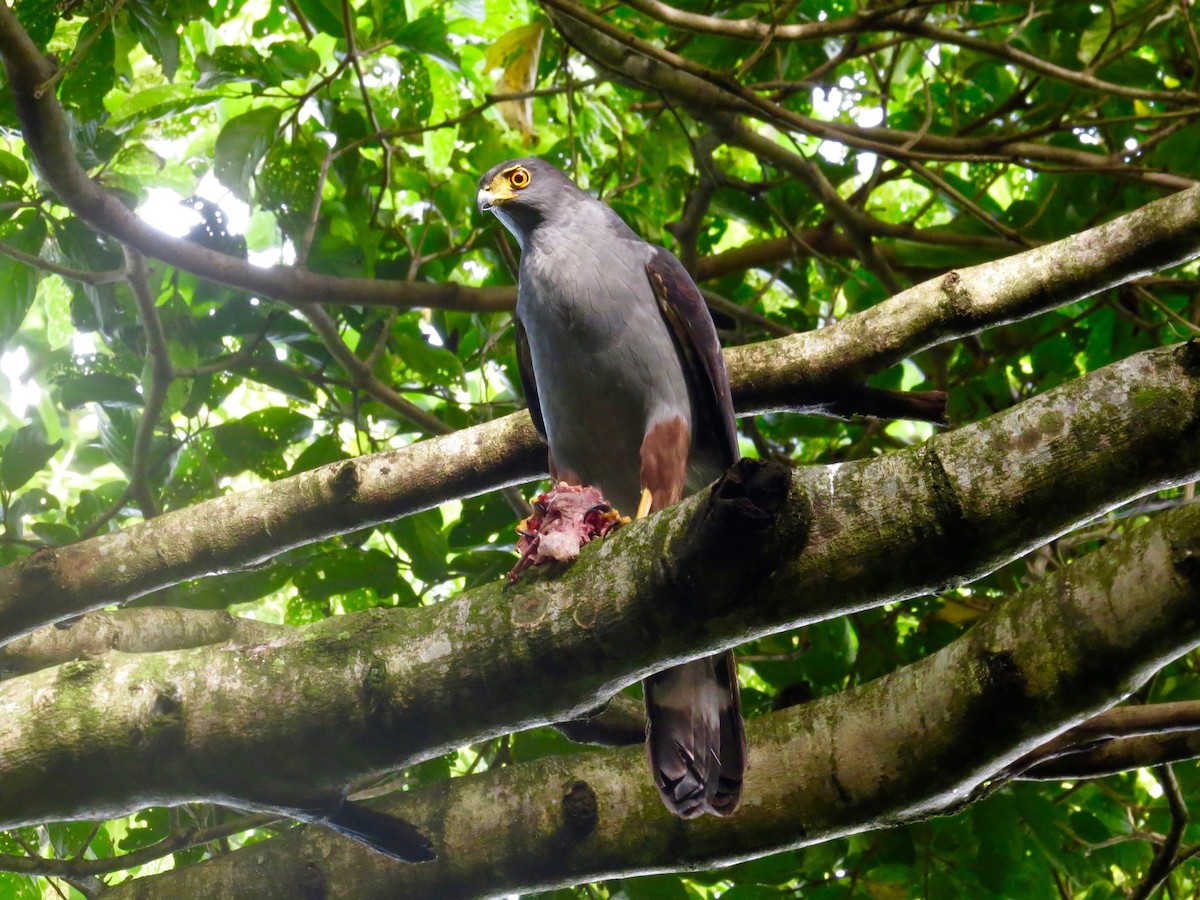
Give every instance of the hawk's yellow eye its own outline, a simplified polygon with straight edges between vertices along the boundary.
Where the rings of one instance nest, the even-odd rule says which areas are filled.
[[[531,176],[527,169],[523,167],[517,167],[508,174],[508,179],[511,185],[517,189],[522,189],[528,186],[531,181]]]

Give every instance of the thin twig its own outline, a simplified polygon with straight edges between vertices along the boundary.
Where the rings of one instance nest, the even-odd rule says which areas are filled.
[[[127,280],[137,304],[147,344],[147,378],[144,387],[142,416],[136,432],[132,456],[130,489],[146,519],[158,515],[158,507],[150,487],[150,453],[155,429],[164,407],[169,386],[174,376],[171,366],[167,340],[154,298],[150,291],[148,272],[143,255],[132,247],[124,246]]]

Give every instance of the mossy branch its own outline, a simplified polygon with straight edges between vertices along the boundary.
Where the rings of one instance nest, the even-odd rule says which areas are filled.
[[[1033,748],[1127,696],[1167,662],[1200,644],[1200,578],[1195,577],[1195,559],[1200,550],[1200,505],[1166,514],[1013,598],[946,649],[869,684],[748,722],[750,762],[741,809],[729,820],[675,821],[664,811],[645,772],[641,747],[542,759],[389,797],[380,807],[417,823],[438,848],[438,860],[418,867],[402,867],[317,829],[302,829],[202,864],[121,886],[110,893],[112,900],[150,896],[203,896],[231,889],[229,896],[272,898],[301,897],[303,885],[317,879],[330,896],[388,896],[399,900],[472,898],[544,889],[619,876],[712,867],[957,810],[986,788],[990,779]]]
[[[392,768],[501,733],[583,715],[616,690],[667,664],[717,651],[775,631],[963,583],[1127,499],[1195,478],[1200,471],[1200,367],[1193,344],[1144,352],[908,452],[844,465],[797,470],[782,481],[787,497],[766,529],[724,525],[711,516],[728,494],[703,492],[590,548],[561,578],[544,571],[514,587],[492,584],[432,607],[351,614],[248,645],[132,655],[114,653],[0,682],[7,726],[0,738],[0,825],[111,813],[156,803],[225,798],[265,810],[311,808],[338,796],[342,785],[363,774]]]

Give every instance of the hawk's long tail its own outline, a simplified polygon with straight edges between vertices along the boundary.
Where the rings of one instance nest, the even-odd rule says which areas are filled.
[[[732,651],[675,666],[649,677],[643,683],[647,713],[647,751],[654,778],[666,807],[681,818],[692,818],[707,813],[722,816],[731,815],[739,803],[745,766],[746,748],[735,665]]]

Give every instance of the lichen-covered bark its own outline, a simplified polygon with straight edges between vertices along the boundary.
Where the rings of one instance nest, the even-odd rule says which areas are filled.
[[[221,643],[250,643],[288,631],[285,627],[245,618],[236,617],[223,610],[201,610],[166,607],[150,607],[94,612],[67,627],[48,626],[14,640],[0,648],[0,679],[26,674],[83,657],[96,657],[114,650],[126,653],[138,653],[183,649]]]
[[[136,655],[112,654],[0,682],[0,825],[90,815],[197,798],[221,798],[268,808],[305,807],[325,801],[350,779],[506,731],[569,718],[664,664],[720,650],[759,635],[965,581],[1121,501],[1195,477],[1200,470],[1200,390],[1195,347],[1184,344],[1135,356],[970,427],[936,437],[916,450],[852,464],[798,470],[790,479],[787,502],[772,527],[753,536],[709,528],[696,517],[710,502],[704,493],[593,546],[561,578],[543,570],[514,588],[493,584],[430,608],[370,611],[334,619],[257,644]]]
[[[18,563],[0,569],[0,643],[44,624],[140,596],[185,580],[248,566],[289,549],[430,508],[455,495],[467,496],[530,479],[545,470],[545,455],[527,414],[522,413],[395,450],[328,465],[259,488],[188,507],[124,529],[63,548],[43,548]]]
[[[521,764],[390,798],[381,807],[416,823],[433,838],[440,858],[422,866],[402,866],[317,829],[303,829],[194,867],[126,884],[109,893],[113,900],[175,896],[294,897],[318,885],[320,897],[456,900],[533,890],[624,874],[709,867],[956,809],[992,775],[1042,741],[1123,698],[1169,660],[1200,644],[1200,582],[1194,562],[1200,550],[1200,506],[1172,512],[1019,595],[942,651],[870,684],[747,723],[750,760],[742,806],[733,818],[679,821],[663,810],[645,773],[640,747]]]
[[[999,260],[951,272],[908,289],[882,303],[821,330],[795,335],[728,354],[738,368],[742,401],[755,407],[794,407],[799,399],[792,370],[802,364],[822,372],[828,381],[854,383],[883,370],[926,348],[1004,323],[1027,318],[1126,281],[1195,257],[1200,250],[1200,185],[1155,202],[1136,212],[1059,241]]]

